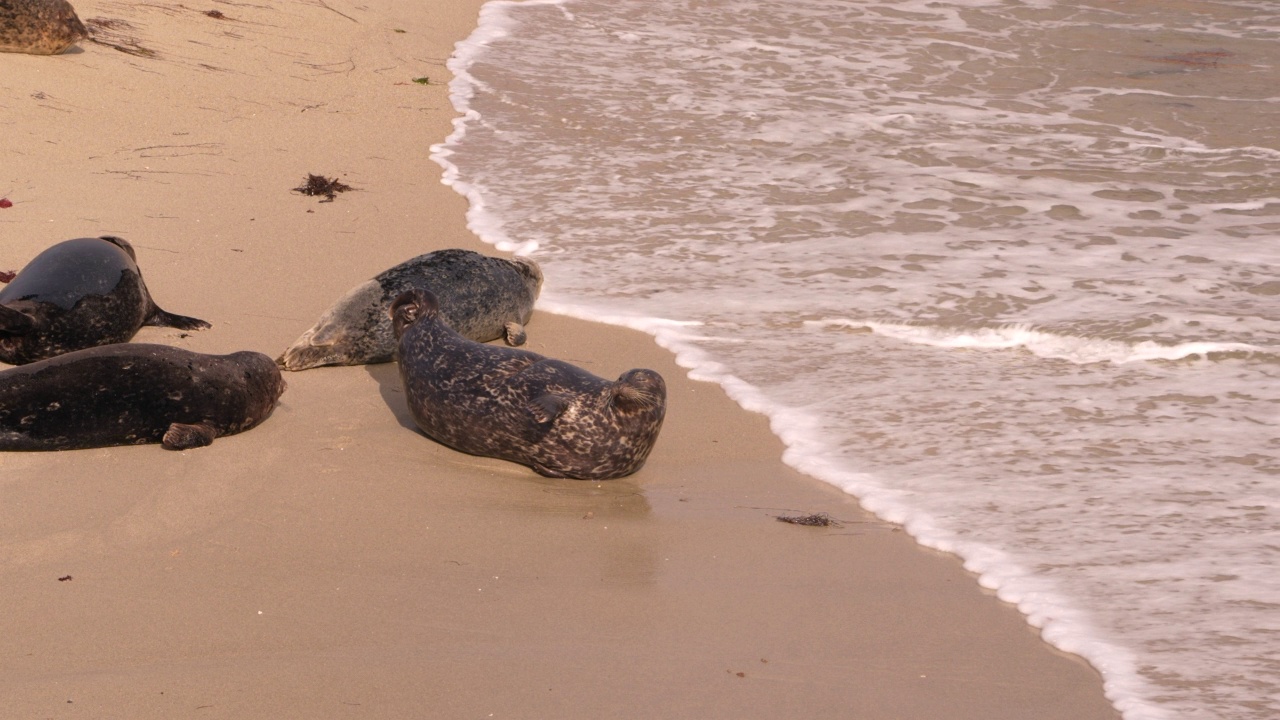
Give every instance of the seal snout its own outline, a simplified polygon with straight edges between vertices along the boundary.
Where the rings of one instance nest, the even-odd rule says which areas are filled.
[[[659,373],[646,369],[635,369],[625,372],[612,387],[613,403],[618,409],[629,412],[641,411],[656,408],[665,404],[666,393],[665,382]]]

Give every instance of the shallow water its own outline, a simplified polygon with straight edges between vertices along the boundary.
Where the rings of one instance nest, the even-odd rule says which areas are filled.
[[[1280,715],[1280,381],[1280,42],[1280,5],[1268,2],[848,2],[576,1],[486,4],[480,27],[451,60],[458,130],[435,151],[449,182],[471,199],[470,225],[486,240],[537,258],[548,276],[540,307],[647,329],[699,378],[719,381],[746,407],[769,414],[794,466],[845,489],[928,545],[956,553],[1058,647],[1083,655],[1103,673],[1108,695],[1127,718],[1270,718]]]

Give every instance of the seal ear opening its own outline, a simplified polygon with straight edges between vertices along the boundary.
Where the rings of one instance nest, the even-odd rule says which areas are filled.
[[[634,369],[623,374],[611,388],[613,406],[624,412],[636,412],[661,407],[665,402],[666,392],[665,383],[660,374],[651,370],[643,369]]]
[[[30,315],[8,307],[0,305],[0,335],[7,335],[12,336],[29,334],[35,327],[35,319]]]

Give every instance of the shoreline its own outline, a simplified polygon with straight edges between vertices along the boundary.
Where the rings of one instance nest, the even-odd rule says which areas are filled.
[[[0,569],[9,597],[0,685],[15,716],[168,717],[198,709],[209,717],[612,717],[1115,718],[1092,667],[1045,644],[1015,609],[982,590],[954,556],[923,549],[898,528],[870,517],[845,493],[787,467],[766,418],[740,409],[718,386],[694,381],[647,334],[535,311],[527,347],[611,378],[631,366],[656,368],[670,386],[667,423],[647,466],[633,477],[603,483],[541,479],[522,466],[455,453],[414,431],[393,364],[291,372],[280,408],[260,427],[191,452],[166,452],[156,446],[0,456]],[[14,160],[0,223],[13,271],[49,244],[72,237],[117,233],[133,242],[151,293],[165,310],[208,319],[215,328],[195,333],[146,327],[135,339],[219,354],[249,348],[275,357],[347,289],[414,255],[455,245],[497,255],[466,230],[466,200],[443,184],[428,147],[452,131],[444,59],[475,25],[480,1],[408,9],[385,1],[367,5],[220,6],[221,19],[187,7],[78,2],[80,17],[116,19],[150,58],[82,42],[80,52],[51,58],[12,55],[3,86]],[[291,192],[310,172],[338,178],[355,188],[328,204]],[[816,512],[843,520],[841,527],[807,528],[776,522],[775,515]]]

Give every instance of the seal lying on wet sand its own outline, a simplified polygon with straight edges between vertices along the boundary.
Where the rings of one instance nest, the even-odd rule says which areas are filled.
[[[88,31],[76,14],[72,6],[65,0],[0,0],[0,52],[7,52],[46,55],[60,54],[76,43],[88,37]]]
[[[221,356],[200,354],[169,346],[137,343],[111,345],[78,351],[0,372],[0,450],[59,450],[161,442],[168,449],[185,449],[208,445],[217,437],[238,433],[258,425],[270,415],[286,386],[275,363],[265,354],[245,351]]]
[[[441,321],[438,303],[431,293],[415,289],[398,297],[390,308],[399,345],[397,358],[409,407],[417,425],[429,437],[464,452],[526,464],[544,476],[602,480],[630,475],[642,466],[656,441],[665,414],[666,386],[660,374],[646,369],[629,370],[613,383],[572,365],[530,352],[469,341]]]
[[[128,341],[143,325],[162,326],[191,330],[211,327],[206,321],[172,314],[159,308],[151,298],[140,273],[132,246],[120,237],[104,236],[99,238],[81,238],[58,243],[38,255],[7,285],[0,289],[0,362],[19,365],[90,347]]]
[[[468,250],[446,249],[419,256],[387,270],[345,294],[276,361],[285,369],[295,371],[327,365],[352,365],[391,362],[396,346],[388,310],[394,298],[411,289],[431,290],[441,301],[443,319],[464,336],[483,343],[503,336],[511,346],[525,343],[524,323],[529,319],[543,279],[537,263],[524,258],[509,259],[485,256]]]

